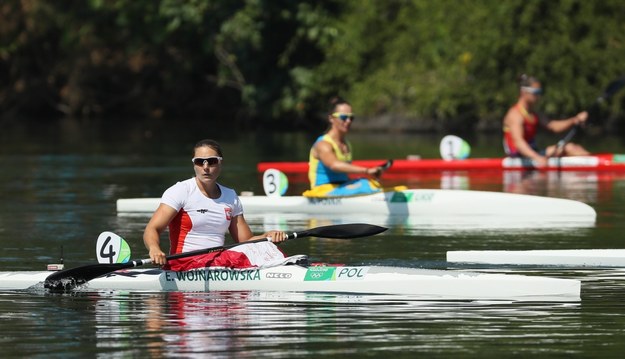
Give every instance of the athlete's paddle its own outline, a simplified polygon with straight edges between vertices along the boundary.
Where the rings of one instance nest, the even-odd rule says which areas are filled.
[[[625,76],[622,77],[611,82],[606,88],[603,94],[595,99],[592,106],[599,104],[607,100],[611,97],[617,92],[625,86]],[[556,156],[560,156],[564,147],[573,137],[576,133],[580,125],[578,124],[573,126],[569,131],[562,139],[557,142],[556,149],[553,155]]]
[[[44,282],[44,287],[51,291],[60,292],[68,291],[91,280],[118,270],[135,267],[151,263],[151,259],[143,259],[120,263],[92,264],[56,272],[48,276]],[[387,228],[375,225],[354,223],[350,224],[332,225],[313,228],[289,234],[286,239],[291,239],[307,237],[315,237],[341,239],[349,239],[376,235],[388,229]],[[169,260],[188,257],[208,253],[220,251],[242,245],[257,242],[266,241],[269,239],[266,238],[257,240],[239,243],[170,255],[166,257]]]
[[[388,170],[393,164],[393,159],[388,159],[384,164],[380,166],[380,169],[375,175],[376,178],[379,179],[384,171]]]

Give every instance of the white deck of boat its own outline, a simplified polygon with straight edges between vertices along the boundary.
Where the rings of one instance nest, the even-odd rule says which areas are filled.
[[[570,249],[568,250],[537,250],[515,251],[504,250],[498,251],[447,251],[447,262],[487,264],[508,265],[538,265],[561,266],[600,267],[625,267],[625,249]]]
[[[456,190],[437,190],[424,189],[382,193],[366,196],[335,198],[313,199],[300,196],[271,197],[259,196],[240,196],[246,214],[254,215],[285,214],[298,213],[317,216],[332,215],[345,215],[356,214],[360,215],[404,217],[427,223],[496,223],[502,221],[509,225],[515,222],[534,224],[546,222],[555,223],[575,223],[582,227],[594,226],[596,219],[596,211],[590,206],[582,202],[566,199],[495,192]],[[151,213],[159,206],[160,198],[117,199],[117,214]]]
[[[521,275],[392,267],[364,266],[323,266],[303,267],[291,265],[262,269],[235,270],[224,268],[206,268],[184,272],[176,272],[153,269],[136,269],[119,272],[90,281],[85,290],[178,291],[261,291],[294,292],[347,293],[363,295],[377,294],[405,296],[413,300],[490,300],[576,302],[580,300],[581,283],[577,280]],[[0,272],[0,290],[25,290],[31,288],[43,289],[42,283],[51,272],[41,271],[27,272]]]

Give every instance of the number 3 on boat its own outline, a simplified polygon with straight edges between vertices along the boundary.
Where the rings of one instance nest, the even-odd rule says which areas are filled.
[[[269,169],[263,172],[263,188],[266,196],[271,197],[280,197],[286,194],[288,187],[288,180],[285,174],[279,170],[273,169]]]

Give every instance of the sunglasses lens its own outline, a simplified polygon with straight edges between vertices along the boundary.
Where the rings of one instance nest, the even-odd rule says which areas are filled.
[[[350,113],[342,113],[336,112],[332,114],[332,116],[339,119],[343,121],[347,121],[349,118],[349,120],[354,121],[355,119],[354,115]]]
[[[543,90],[542,88],[538,88],[532,87],[526,86],[528,87],[521,87],[521,89],[525,92],[535,95],[541,95],[543,94]]]
[[[216,157],[209,157],[207,158],[195,158],[193,159],[193,163],[198,166],[204,166],[204,164],[206,164],[210,166],[214,166],[220,163],[220,158]]]

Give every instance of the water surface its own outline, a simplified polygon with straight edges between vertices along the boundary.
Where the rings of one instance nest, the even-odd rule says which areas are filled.
[[[461,269],[543,275],[582,280],[582,301],[578,303],[550,303],[418,302],[390,296],[354,296],[301,293],[234,292],[202,293],[147,293],[112,291],[84,292],[62,295],[38,291],[0,292],[0,335],[4,357],[261,357],[346,357],[379,356],[414,357],[415,353],[432,357],[573,356],[620,357],[625,346],[624,272],[619,269],[491,267],[479,267],[446,263],[445,256],[447,250],[515,249],[625,248],[622,234],[625,229],[625,176],[618,174],[586,173],[552,173],[506,174],[500,172],[471,176],[465,173],[425,174],[404,180],[412,188],[462,188],[534,194],[581,200],[596,208],[599,217],[593,226],[568,225],[508,227],[488,222],[475,226],[430,226],[418,221],[385,220],[390,230],[378,236],[351,240],[299,239],[280,245],[287,254],[306,253],[314,262]],[[193,174],[189,161],[192,135],[182,136],[178,141],[164,142],[144,137],[139,142],[111,137],[102,140],[94,135],[77,143],[67,140],[4,141],[0,158],[0,271],[39,270],[63,257],[67,267],[96,262],[95,243],[100,232],[112,231],[126,238],[136,259],[147,256],[141,240],[147,216],[118,216],[115,211],[116,198],[157,197],[168,186]],[[258,161],[306,159],[309,137],[302,135],[267,136],[258,134],[221,140],[227,155],[222,182],[241,191],[263,192],[255,167]],[[353,135],[352,143],[363,150],[357,156],[372,158],[402,158],[411,153],[434,158],[438,144],[433,136]],[[339,218],[290,217],[248,218],[256,232],[273,227],[296,230],[345,221]],[[491,156],[493,139],[476,139],[472,154]],[[619,141],[607,141],[612,152],[625,152]],[[299,185],[294,181],[289,191],[297,191]]]

